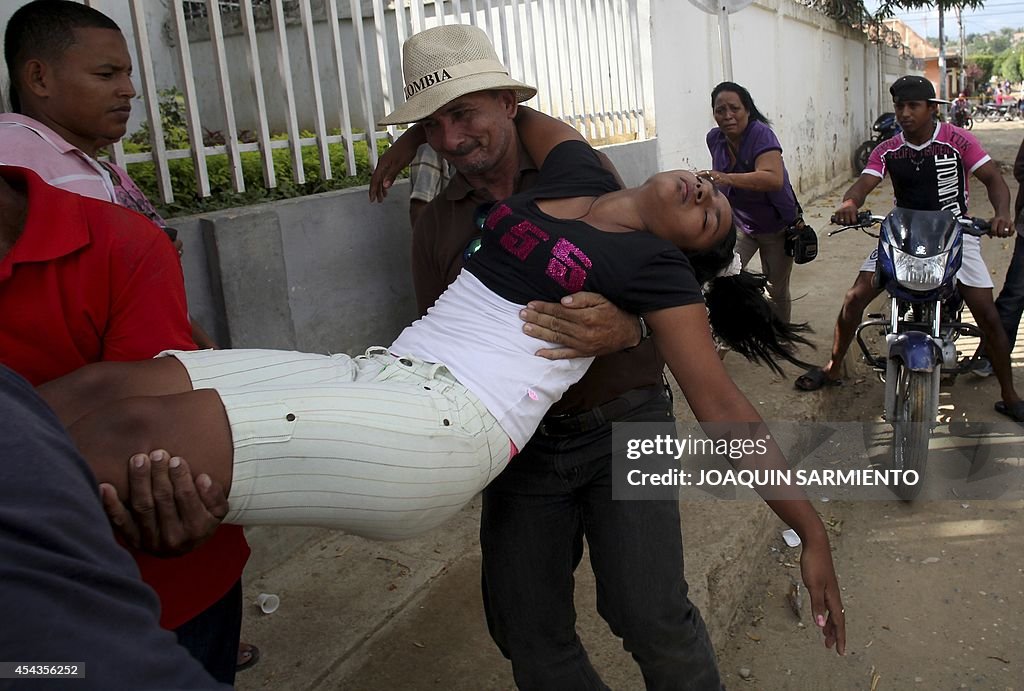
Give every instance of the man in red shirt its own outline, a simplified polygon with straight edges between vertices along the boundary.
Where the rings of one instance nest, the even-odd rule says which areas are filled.
[[[50,187],[28,169],[0,166],[0,316],[0,362],[20,373],[36,385],[61,376],[85,364],[105,360],[137,360],[151,357],[165,349],[194,349],[186,313],[183,277],[173,248],[164,235],[144,217],[117,206]],[[240,575],[250,552],[239,527],[223,525],[210,540],[181,558],[159,558],[134,551],[143,579],[159,593],[162,607],[161,625],[179,631],[186,626],[218,631],[213,637],[189,636],[182,643],[206,665],[214,647],[233,678],[241,614]],[[220,681],[226,675],[210,670]]]
[[[186,301],[180,267],[163,266],[164,254],[176,259],[169,241],[151,224],[142,224],[134,213],[110,215],[108,227],[90,226],[88,232],[55,217],[38,226],[29,223],[15,252],[14,273],[1,282],[0,359],[37,384],[96,360],[144,360],[167,348],[194,348],[186,320],[184,332],[175,327]],[[105,15],[79,3],[39,0],[21,7],[11,18],[5,32],[5,57],[11,76],[11,101],[15,109],[31,115],[39,126],[34,134],[21,127],[6,127],[1,161],[19,152],[19,136],[35,143],[34,153],[16,164],[48,170],[47,179],[54,183],[51,174],[106,179],[92,157],[98,149],[124,136],[132,95],[130,54],[120,28]],[[187,487],[193,500],[216,494],[207,486],[194,487],[179,467],[148,460],[132,474],[139,478],[139,493],[133,493],[133,507],[151,510],[131,514],[105,495],[105,505],[130,545],[144,545],[148,553],[133,551],[144,578],[160,595],[163,627],[175,630],[179,641],[220,681],[232,683],[237,662],[241,611],[240,577],[249,551],[240,527],[218,527],[202,502],[194,502],[195,513],[183,512],[176,534],[167,529],[178,516],[180,492],[168,503],[155,488]],[[41,267],[17,259],[25,246],[35,248]],[[195,545],[197,535],[214,537],[186,555],[167,560]],[[84,270],[75,263],[86,255],[97,259]],[[28,288],[36,269],[50,273],[35,278],[40,287]],[[139,249],[145,238],[164,245]],[[123,273],[140,262],[145,266],[128,276]],[[38,139],[53,136],[50,144],[39,145]],[[43,190],[37,194],[42,202],[50,192]],[[37,207],[30,193],[29,210]]]

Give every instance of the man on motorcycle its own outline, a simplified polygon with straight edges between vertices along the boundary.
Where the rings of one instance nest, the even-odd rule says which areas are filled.
[[[969,105],[965,93],[961,92],[951,106],[950,113],[952,123],[958,127],[965,127],[969,113]]]
[[[972,134],[948,123],[936,122],[938,100],[931,82],[919,76],[903,76],[889,88],[902,132],[878,145],[871,154],[867,166],[856,182],[848,189],[835,213],[835,221],[844,224],[855,224],[858,209],[887,172],[891,175],[897,206],[910,209],[949,210],[959,217],[967,214],[968,175],[972,173],[984,184],[996,213],[992,219],[990,235],[1006,238],[1012,233],[1009,190],[998,167]],[[1024,422],[1024,404],[1013,386],[1008,341],[993,302],[993,283],[980,252],[980,240],[964,234],[962,264],[957,276],[959,292],[974,316],[983,334],[1001,390],[1002,401],[995,408],[1019,422]],[[866,307],[881,291],[872,285],[877,250],[863,264],[853,285],[846,295],[836,323],[830,361],[823,367],[810,369],[795,381],[796,389],[811,391],[841,383],[840,368]]]

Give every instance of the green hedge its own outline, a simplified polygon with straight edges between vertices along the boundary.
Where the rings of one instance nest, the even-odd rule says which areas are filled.
[[[306,182],[301,184],[294,183],[290,149],[276,149],[272,151],[277,187],[269,189],[264,186],[262,162],[260,152],[243,152],[241,156],[245,192],[234,193],[227,154],[206,157],[212,196],[202,198],[197,191],[192,158],[169,160],[169,166],[174,202],[162,205],[157,181],[155,164],[151,162],[129,164],[127,171],[164,217],[180,216],[301,196],[368,184],[371,173],[367,142],[355,142],[354,147],[357,175],[348,177],[345,148],[343,144],[329,144],[328,149],[333,179],[321,179],[318,148],[310,146],[303,147],[302,156]],[[124,149],[129,153],[148,151],[147,147],[125,140]],[[378,152],[383,152],[388,146],[386,141],[378,140]],[[314,136],[305,131],[303,137]]]

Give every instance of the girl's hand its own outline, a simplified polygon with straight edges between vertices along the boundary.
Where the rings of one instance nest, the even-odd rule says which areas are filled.
[[[382,202],[387,195],[387,191],[401,172],[414,160],[417,151],[423,140],[421,129],[417,126],[408,130],[400,137],[379,157],[377,165],[372,173],[369,188],[369,195],[370,201]]]
[[[815,623],[822,631],[825,637],[825,647],[830,648],[835,647],[837,653],[844,656],[846,641],[845,614],[827,537],[805,543],[801,555],[801,567],[802,577],[811,599],[812,615]]]

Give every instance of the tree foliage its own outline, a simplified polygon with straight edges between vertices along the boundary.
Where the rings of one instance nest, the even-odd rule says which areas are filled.
[[[1012,82],[1019,82],[1021,79],[1021,62],[1024,61],[1024,51],[1008,51],[999,67],[1000,76],[1005,80],[1009,80]]]
[[[898,10],[908,10],[928,8],[942,9],[944,12],[959,9],[979,9],[984,6],[985,0],[881,0],[879,7],[875,14],[877,18],[883,19],[892,17]]]

